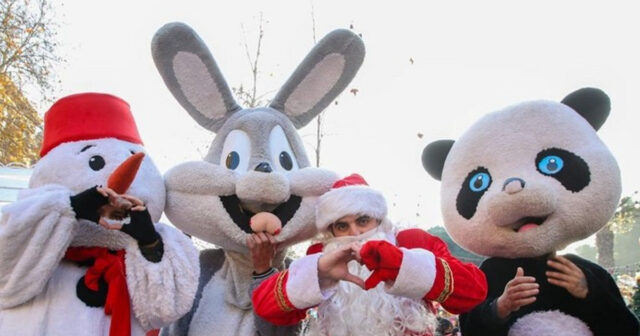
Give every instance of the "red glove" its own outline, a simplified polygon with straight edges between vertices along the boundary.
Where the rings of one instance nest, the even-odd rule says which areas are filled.
[[[373,272],[365,282],[365,289],[370,289],[375,287],[382,281],[395,281],[398,275],[400,267],[402,263],[403,253],[398,247],[386,241],[369,241],[363,245],[360,251],[360,254],[362,262],[367,268]]]

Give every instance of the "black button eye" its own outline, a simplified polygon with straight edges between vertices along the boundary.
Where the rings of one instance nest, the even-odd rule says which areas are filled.
[[[279,158],[280,165],[285,169],[287,170],[291,170],[293,166],[292,158],[291,157],[287,152],[284,151],[280,153]]]
[[[94,156],[92,156],[89,161],[89,165],[92,170],[97,171],[101,170],[105,165],[105,161],[102,156],[96,155]]]

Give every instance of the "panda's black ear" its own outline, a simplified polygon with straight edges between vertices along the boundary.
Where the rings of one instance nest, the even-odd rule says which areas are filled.
[[[595,88],[582,88],[570,94],[563,99],[562,103],[572,108],[589,122],[595,130],[598,130],[605,122],[609,114],[611,106],[609,97],[606,93],[599,89]]]
[[[437,180],[441,180],[444,164],[450,150],[454,143],[454,140],[437,140],[427,145],[424,149],[422,155],[422,163],[424,168],[433,178]]]

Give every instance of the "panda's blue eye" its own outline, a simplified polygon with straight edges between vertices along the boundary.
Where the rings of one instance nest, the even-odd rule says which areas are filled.
[[[459,214],[466,219],[471,219],[474,215],[483,196],[491,186],[492,182],[491,174],[487,168],[479,166],[469,172],[465,178],[460,190],[456,198],[456,208]]]
[[[238,153],[234,151],[232,151],[227,155],[225,164],[227,168],[234,170],[235,169],[239,166],[240,161],[240,157]]]
[[[472,176],[472,177],[469,181],[469,188],[474,192],[481,192],[487,189],[490,184],[491,180],[490,175],[484,172],[480,172],[476,174]]]
[[[564,163],[563,159],[558,156],[554,155],[550,155],[543,158],[538,164],[538,169],[543,173],[548,175],[552,175],[557,173],[563,169]]]

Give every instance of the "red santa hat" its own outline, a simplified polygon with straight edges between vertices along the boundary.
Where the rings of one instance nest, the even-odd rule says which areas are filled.
[[[73,141],[106,138],[115,138],[133,143],[142,144],[137,128],[128,103],[121,99],[112,95],[99,93],[82,93],[68,96],[60,99],[51,106],[44,116],[44,128],[43,143],[40,154],[41,157],[45,156],[49,151],[62,143]]]
[[[357,174],[352,174],[334,183],[331,190],[320,197],[316,210],[316,225],[319,231],[323,231],[327,229],[330,224],[343,217],[349,215],[367,215],[380,220],[386,218],[387,212],[387,206],[384,196],[379,192],[369,186],[363,177]]]

